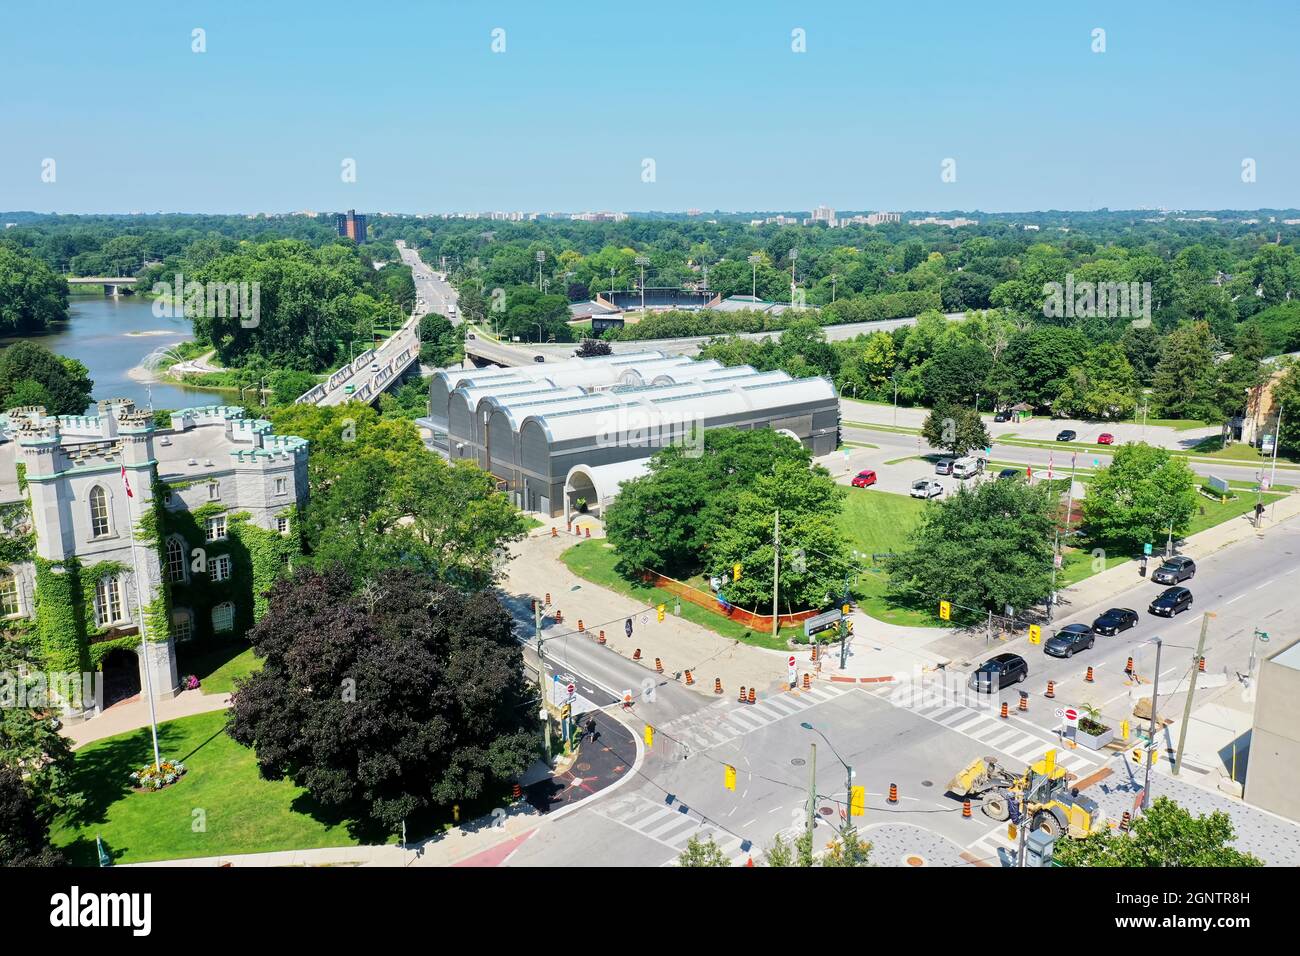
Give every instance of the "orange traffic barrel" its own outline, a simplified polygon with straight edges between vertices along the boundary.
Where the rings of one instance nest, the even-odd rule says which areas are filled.
[[[1119,829],[1126,832],[1129,830],[1131,822],[1131,813],[1128,811],[1124,811],[1119,824]]]
[[[544,605],[548,607],[551,605],[552,601],[550,592],[545,592]]]
[[[1047,688],[1045,696],[1048,698],[1055,698],[1054,687],[1054,681],[1050,680],[1047,683]]]
[[[1127,659],[1125,667],[1125,673],[1129,674],[1133,673],[1134,669],[1134,659],[1130,655]]]
[[[1019,696],[1018,711],[1027,712],[1029,708],[1028,703],[1029,696],[1027,692],[1022,691]]]
[[[1002,719],[1007,719],[1009,715],[1009,706],[1007,702],[1003,701],[1001,705],[1000,715]]]
[[[1200,656],[1198,662],[1198,670],[1201,674],[1206,672],[1206,659],[1204,656]]]
[[[756,693],[755,688],[751,687],[748,692],[748,703],[753,705],[756,701]]]
[[[578,619],[577,628],[579,633],[583,633],[585,630],[583,619]]]
[[[687,686],[691,686],[694,684],[694,680],[690,670],[685,670],[685,683]]]
[[[962,813],[962,817],[968,819],[972,818],[972,804],[970,799],[965,799],[963,803]]]
[[[746,701],[746,688],[742,685],[739,690],[738,702],[745,703]]]
[[[589,538],[591,535],[589,526],[584,528],[584,537]]]
[[[512,786],[512,795],[514,799],[520,799],[522,795],[522,787],[517,783]]]
[[[1086,671],[1085,680],[1087,682],[1094,682],[1094,670],[1092,666],[1088,666]]]
[[[811,684],[811,679],[810,674],[804,673],[802,682],[804,690],[810,690]]]
[[[641,658],[641,648],[636,648],[632,659],[635,661],[639,661]]]
[[[607,643],[607,641],[604,630],[602,628],[599,632],[598,641],[599,644],[603,645]]]
[[[659,673],[663,673],[664,669],[660,658],[656,657],[655,660],[655,670]]]
[[[898,789],[896,783],[891,783],[889,789],[888,802],[892,804],[898,803]]]
[[[714,690],[715,694],[721,694],[723,690],[720,678],[715,677],[715,683]]]

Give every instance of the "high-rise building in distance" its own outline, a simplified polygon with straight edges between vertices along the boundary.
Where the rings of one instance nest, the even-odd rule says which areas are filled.
[[[354,210],[348,210],[346,214],[336,214],[336,225],[339,236],[347,237],[355,242],[361,243],[366,241],[366,223],[367,217],[363,215],[357,215]]]

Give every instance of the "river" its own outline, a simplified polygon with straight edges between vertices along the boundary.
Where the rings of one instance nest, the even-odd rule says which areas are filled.
[[[142,407],[173,409],[220,402],[226,393],[180,386],[168,383],[146,381],[139,367],[148,355],[156,350],[170,348],[192,337],[190,320],[183,317],[156,317],[152,310],[153,301],[134,296],[116,298],[86,295],[70,296],[69,320],[54,325],[47,333],[25,337],[52,351],[79,360],[86,365],[94,383],[93,398],[97,400],[119,397],[130,398]],[[18,339],[0,339],[0,345],[10,344]]]

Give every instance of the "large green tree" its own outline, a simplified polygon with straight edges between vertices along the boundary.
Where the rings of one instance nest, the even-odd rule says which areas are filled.
[[[963,487],[957,493],[925,510],[919,524],[909,536],[908,547],[887,561],[890,596],[908,604],[935,605],[942,599],[970,607],[1000,612],[1008,605],[1021,610],[1043,600],[1050,591],[1054,519],[1059,497],[1045,485],[1031,485],[1016,481],[988,481],[971,489]]]
[[[68,290],[66,281],[44,262],[6,243],[0,242],[0,337],[44,331],[52,322],[67,318]]]
[[[499,793],[538,756],[534,693],[524,681],[521,654],[509,612],[487,590],[467,595],[432,578],[398,567],[358,593],[344,570],[316,573],[303,570],[273,588],[267,613],[249,635],[255,652],[266,661],[259,672],[238,683],[226,730],[234,740],[254,749],[260,771],[267,779],[289,778],[333,812],[360,814],[393,834],[414,814]]]
[[[1215,399],[1216,372],[1214,360],[1214,341],[1208,323],[1198,322],[1184,325],[1170,333],[1163,344],[1160,361],[1156,367],[1153,380],[1154,407],[1159,415],[1174,418],[1215,420],[1218,416],[1218,404]]]
[[[1088,487],[1082,506],[1085,525],[1094,540],[1104,545],[1128,548],[1165,540],[1170,533],[1176,538],[1186,532],[1197,509],[1196,478],[1183,459],[1173,455],[1168,450],[1141,443],[1127,443],[1115,450],[1110,464],[1096,472]]]
[[[1229,816],[1221,811],[1196,816],[1167,797],[1158,797],[1134,822],[1130,832],[1105,831],[1081,840],[1059,840],[1053,856],[1059,865],[1075,867],[1132,867],[1145,869],[1195,867],[1214,868],[1263,866],[1262,860],[1233,847],[1235,831]]]
[[[962,457],[972,450],[991,447],[991,439],[984,421],[973,409],[952,405],[942,405],[934,408],[924,421],[921,434],[932,447],[942,449],[957,457]]]
[[[85,365],[77,360],[60,356],[32,342],[20,341],[0,350],[0,410],[31,404],[43,404],[50,415],[79,415],[84,413],[91,400],[92,383]]]

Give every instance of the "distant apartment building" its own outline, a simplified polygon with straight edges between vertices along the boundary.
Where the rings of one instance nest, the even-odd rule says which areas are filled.
[[[357,215],[354,210],[348,210],[346,214],[336,214],[336,227],[339,236],[348,238],[358,243],[366,242],[367,220],[366,215]]]
[[[612,222],[616,223],[625,221],[629,218],[627,214],[620,212],[601,211],[597,212],[588,212],[574,213],[569,215],[570,221],[597,222]]]
[[[810,218],[804,220],[805,225],[814,224],[820,222],[826,223],[829,228],[835,228],[837,225],[835,210],[822,204],[814,209]]]
[[[913,219],[909,220],[909,224],[913,226],[926,225],[939,225],[954,229],[966,226],[978,225],[978,220],[970,219],[963,217],[958,217],[950,219],[945,219],[931,216],[919,219]]]
[[[244,634],[265,610],[266,592],[298,552],[297,516],[307,497],[307,441],[273,434],[269,421],[245,419],[243,409],[217,405],[171,412],[169,429],[156,428],[153,413],[121,399],[99,402],[96,415],[48,417],[40,406],[13,409],[0,417],[0,529],[9,545],[0,557],[0,635],[25,641],[44,674],[99,675],[103,694],[65,712],[69,718],[90,718],[106,706],[139,693],[147,678],[158,697],[171,697],[179,687],[178,650]]]

